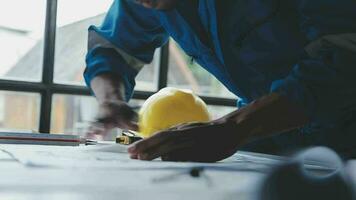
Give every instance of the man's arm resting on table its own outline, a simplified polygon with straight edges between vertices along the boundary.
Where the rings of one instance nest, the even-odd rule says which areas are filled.
[[[271,136],[280,133],[284,132],[303,126],[309,121],[303,109],[283,96],[276,93],[272,93],[259,99],[254,101],[248,105],[234,112],[227,115],[220,119],[221,120],[233,121],[236,125],[239,130],[239,134],[244,134],[248,141],[259,138]]]
[[[290,102],[287,98],[275,93],[273,93],[257,100],[246,106],[219,119],[206,123],[198,123],[178,126],[158,133],[151,137],[136,143],[129,148],[130,157],[136,159],[151,160],[161,156],[163,160],[178,161],[215,162],[228,157],[235,153],[241,146],[256,138],[271,136],[275,134],[290,130],[305,125],[308,120],[302,109]]]

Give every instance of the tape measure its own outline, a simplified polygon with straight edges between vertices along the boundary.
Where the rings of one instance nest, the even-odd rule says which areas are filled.
[[[142,138],[138,136],[133,132],[128,130],[124,130],[122,133],[122,135],[117,137],[116,139],[116,143],[125,145],[129,145],[134,143],[142,139]]]

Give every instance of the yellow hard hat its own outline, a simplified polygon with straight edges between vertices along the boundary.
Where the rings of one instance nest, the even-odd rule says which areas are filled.
[[[168,87],[162,89],[158,92],[147,99],[141,108],[139,112],[139,135],[143,137],[147,137],[151,136],[157,132],[171,127],[179,124],[191,122],[205,122],[210,120],[210,116],[206,105],[203,100],[193,93],[192,91],[173,88],[172,87]]]

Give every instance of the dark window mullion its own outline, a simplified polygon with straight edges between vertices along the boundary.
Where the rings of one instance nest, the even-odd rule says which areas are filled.
[[[160,57],[160,61],[158,79],[158,90],[163,88],[167,86],[168,76],[169,58],[169,42],[168,42],[161,48]]]
[[[45,29],[44,36],[44,46],[43,61],[42,82],[46,88],[41,94],[40,122],[39,128],[39,132],[44,133],[49,133],[50,131],[51,112],[52,102],[52,96],[53,94],[50,88],[53,83],[54,72],[55,46],[56,27],[57,7],[57,0],[47,0],[46,13]]]

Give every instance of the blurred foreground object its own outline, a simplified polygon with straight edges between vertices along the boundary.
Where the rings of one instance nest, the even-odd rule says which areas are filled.
[[[158,92],[147,99],[143,105],[139,112],[139,134],[143,137],[148,137],[159,131],[184,123],[197,122],[206,122],[210,120],[210,116],[206,105],[202,99],[189,90],[183,90],[170,87],[162,89]]]
[[[258,200],[286,200],[284,199],[293,200],[336,200],[334,199],[350,200],[354,200],[354,195],[350,180],[346,175],[343,163],[339,156],[333,150],[323,147],[316,147],[304,151],[297,155],[294,160],[278,167],[266,178],[259,193]],[[306,165],[312,165],[325,166],[326,168],[315,171],[306,169]]]

